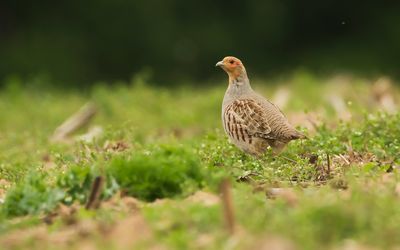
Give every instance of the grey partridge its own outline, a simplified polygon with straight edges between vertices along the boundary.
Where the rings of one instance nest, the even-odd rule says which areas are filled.
[[[279,154],[285,147],[288,142],[292,140],[307,138],[303,134],[298,131],[289,123],[287,119],[278,107],[257,93],[252,89],[244,66],[238,58],[228,56],[216,64],[224,70],[229,76],[229,84],[224,97],[222,107],[222,120],[224,129],[231,142],[244,152],[258,156],[262,155],[267,149],[269,145],[272,149],[274,154]]]

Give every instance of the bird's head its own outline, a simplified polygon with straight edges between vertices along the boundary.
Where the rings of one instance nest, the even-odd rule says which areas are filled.
[[[230,81],[232,80],[236,80],[241,77],[247,77],[246,71],[245,68],[242,63],[238,58],[231,56],[227,56],[221,61],[217,62],[216,67],[221,67],[229,76]]]

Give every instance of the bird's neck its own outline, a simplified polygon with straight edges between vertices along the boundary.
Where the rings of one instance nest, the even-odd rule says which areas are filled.
[[[234,98],[239,97],[244,95],[249,94],[253,91],[246,73],[244,73],[234,78],[230,76],[229,79],[229,85],[227,90],[226,93],[227,95],[229,92],[229,96],[236,97]]]

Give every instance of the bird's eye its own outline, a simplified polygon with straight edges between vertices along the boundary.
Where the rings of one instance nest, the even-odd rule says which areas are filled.
[[[230,60],[229,63],[232,64],[234,63],[234,60]]]

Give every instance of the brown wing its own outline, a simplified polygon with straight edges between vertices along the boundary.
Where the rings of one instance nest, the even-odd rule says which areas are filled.
[[[232,133],[234,137],[236,131],[239,130],[239,134],[241,132],[246,134],[251,137],[258,137],[268,139],[274,139],[274,137],[271,133],[271,128],[268,123],[266,114],[262,106],[253,100],[249,99],[240,99],[235,101],[226,107],[224,117],[224,123],[225,129],[228,133]]]

